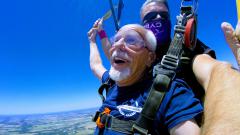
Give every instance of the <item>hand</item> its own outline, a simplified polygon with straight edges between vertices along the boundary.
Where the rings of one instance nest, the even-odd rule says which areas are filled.
[[[88,38],[91,43],[96,43],[96,37],[97,29],[93,27],[93,28],[90,29],[87,34],[88,34]]]
[[[104,30],[103,29],[103,18],[99,18],[99,19],[95,21],[94,25],[95,29],[96,27],[98,31]]]
[[[234,29],[231,24],[227,23],[228,22],[223,22],[221,26],[224,33],[225,38],[227,42],[229,45],[229,46],[234,54],[235,57],[238,63],[239,66],[240,64],[240,23],[239,21],[234,32]]]
[[[89,30],[88,35],[89,40],[90,42],[94,42],[95,44],[96,40],[96,34],[98,30],[98,32],[102,30],[103,30],[103,19],[101,18],[97,20],[96,20],[94,24],[93,23],[93,27]]]

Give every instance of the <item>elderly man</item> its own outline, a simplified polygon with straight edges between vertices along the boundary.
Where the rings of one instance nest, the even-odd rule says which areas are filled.
[[[146,0],[143,4],[140,10],[140,14],[142,22],[142,25],[153,32],[157,40],[156,57],[156,59],[155,64],[161,61],[163,55],[165,55],[167,51],[171,41],[171,23],[168,3],[167,0]],[[183,54],[181,66],[181,70],[177,73],[178,77],[184,79],[194,91],[194,92],[199,99],[203,99],[202,98],[204,94],[204,91],[202,87],[197,81],[192,71],[191,70],[191,58],[198,54],[207,54],[214,58],[216,57],[215,52],[205,45],[199,40],[197,40],[197,45],[195,51],[190,54],[192,54],[191,56],[184,54]],[[103,49],[105,54],[108,58],[110,57],[109,53],[109,49],[111,45],[108,38],[107,37],[102,25],[103,24],[103,20],[102,19],[98,19],[95,23],[97,24],[98,32],[99,35],[101,40],[102,46]]]
[[[114,81],[109,90],[106,98],[99,110],[99,114],[96,120],[97,126],[94,134],[131,134],[132,132],[131,128],[133,123],[139,116],[152,84],[153,79],[151,73],[152,69],[151,67],[155,59],[156,40],[152,32],[147,30],[142,26],[134,24],[123,26],[114,37],[114,42],[109,51],[111,66],[110,71],[107,71],[102,64],[97,47],[95,39],[96,39],[97,23],[95,23],[92,29],[88,33],[90,44],[90,66],[95,75],[104,82],[110,78]],[[166,94],[152,124],[151,134],[174,134],[185,135],[185,134],[192,135],[200,134],[200,129],[195,120],[202,111],[202,107],[198,99],[195,98],[191,90],[183,80],[175,78],[172,83],[169,90]]]

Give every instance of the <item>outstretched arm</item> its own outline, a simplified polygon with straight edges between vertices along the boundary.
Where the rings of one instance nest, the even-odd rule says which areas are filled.
[[[99,19],[95,22],[97,30],[98,30],[98,34],[99,34],[103,50],[107,58],[110,59],[109,50],[111,48],[111,44],[108,37],[107,37],[106,33],[103,28],[103,18]]]
[[[224,135],[228,134],[235,135],[240,135],[240,112],[239,114],[240,108],[240,73],[237,71],[232,69],[230,64],[225,63],[217,61],[208,56],[201,55],[196,57],[193,64],[193,69],[196,76],[200,81],[200,82],[204,87],[206,91],[205,103],[204,108],[204,124],[201,133],[203,135],[213,135],[217,134]]]
[[[88,33],[88,37],[90,44],[90,67],[93,72],[98,78],[99,79],[101,80],[102,75],[103,75],[106,70],[102,63],[102,62],[99,52],[96,42],[96,35],[97,31],[96,27],[96,23],[95,23],[92,29],[90,29]]]
[[[193,62],[193,69],[194,73],[197,78],[199,82],[204,88],[206,91],[211,77],[211,74],[216,64],[219,65],[219,63],[223,63],[216,60],[215,60],[204,54],[202,54],[197,56]],[[224,33],[225,38],[235,57],[237,61],[238,65],[240,65],[240,22],[238,22],[235,32],[231,24],[227,23],[228,22],[223,22],[221,26],[222,29]],[[231,69],[229,70],[234,70],[232,69]],[[222,79],[224,79],[223,77]]]
[[[240,73],[232,68],[230,64],[223,62],[218,61],[206,55],[197,55],[193,62],[193,70],[195,75],[199,82],[204,88],[206,93],[204,109],[204,124],[201,133],[203,135],[211,135],[218,134],[223,135],[227,134],[236,135],[240,134],[240,112],[239,114],[240,108]],[[234,30],[232,28],[228,23],[223,23],[222,27],[225,34],[225,37],[237,60],[238,60],[239,54],[235,51],[239,49],[239,41],[233,33]],[[239,30],[238,26],[236,30]]]

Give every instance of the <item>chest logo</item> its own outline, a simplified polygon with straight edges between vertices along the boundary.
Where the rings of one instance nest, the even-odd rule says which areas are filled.
[[[121,105],[117,106],[118,110],[119,110],[120,114],[125,116],[128,117],[134,116],[136,113],[140,113],[142,110],[141,106],[140,108],[137,101],[135,101],[132,105],[126,104]]]

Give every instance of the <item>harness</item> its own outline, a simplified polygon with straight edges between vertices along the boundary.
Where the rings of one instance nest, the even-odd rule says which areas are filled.
[[[196,16],[195,12],[197,3],[196,0],[182,0],[181,7],[181,12],[179,16],[177,16],[177,23],[174,28],[174,37],[166,54],[158,64],[154,66],[153,73],[154,80],[150,90],[149,94],[141,112],[140,115],[136,121],[128,121],[120,120],[110,115],[110,113],[102,112],[97,112],[92,121],[97,121],[101,123],[106,128],[126,134],[134,134],[149,135],[152,129],[154,120],[158,110],[164,97],[176,75],[177,70],[181,62],[181,58],[184,51],[193,51],[196,45],[197,38],[196,37],[197,30],[196,25]],[[99,93],[104,103],[105,98],[103,95],[104,88],[106,88],[106,94],[107,96],[108,89],[111,85],[110,81],[106,81],[108,82],[102,84],[102,85],[99,89]]]

